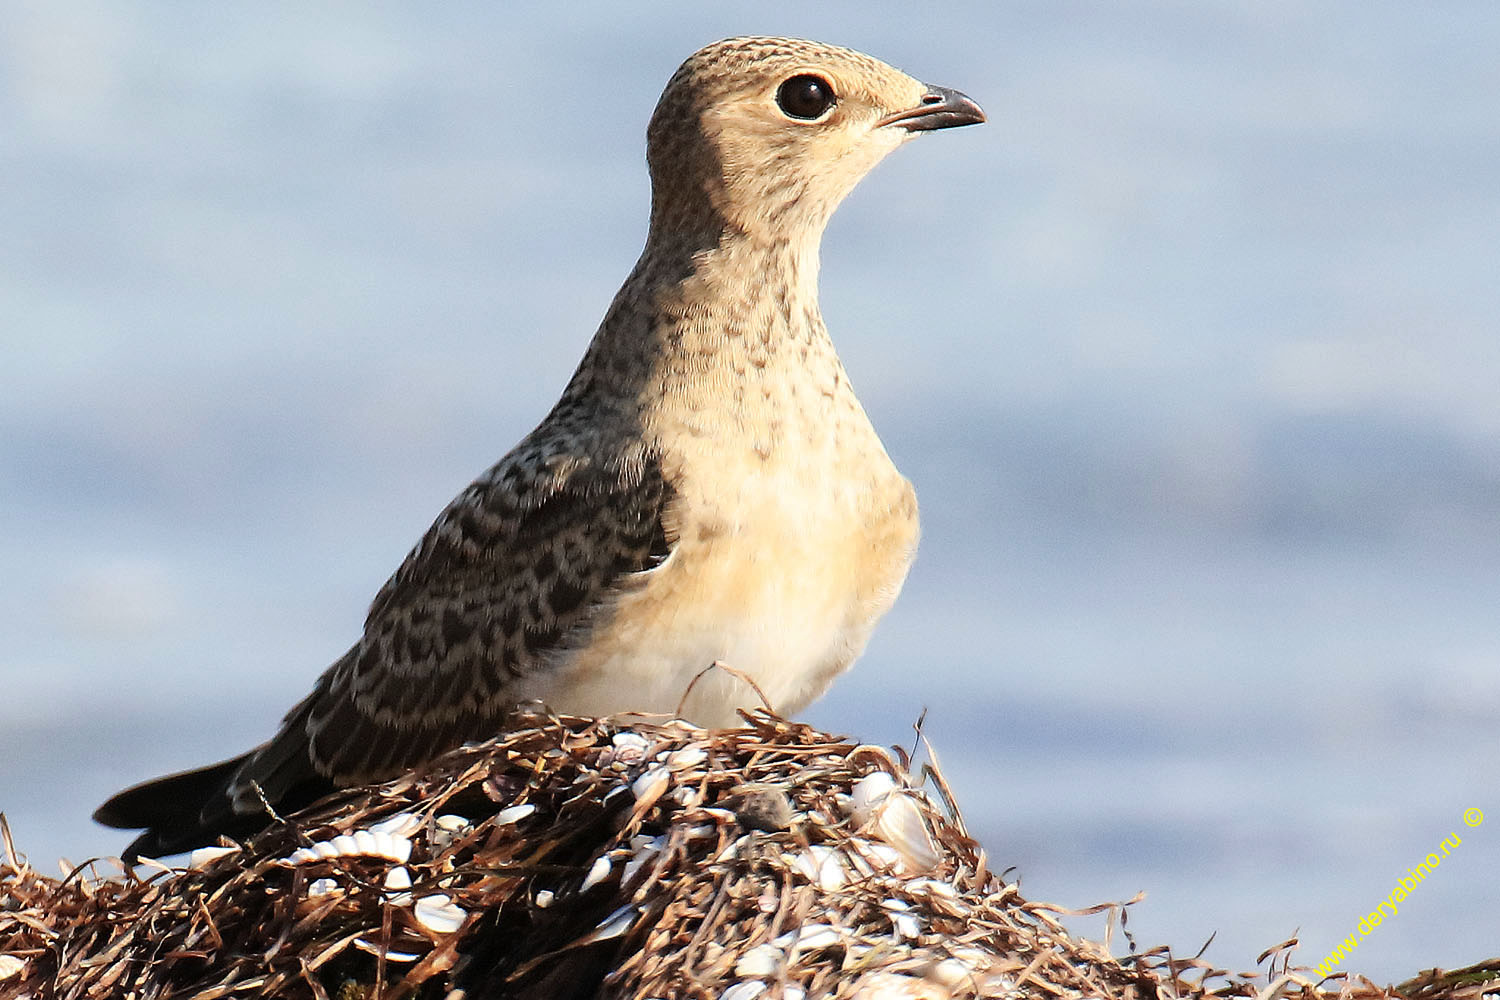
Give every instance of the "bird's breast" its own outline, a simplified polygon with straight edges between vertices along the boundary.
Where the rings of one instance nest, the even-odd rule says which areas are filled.
[[[746,433],[687,434],[671,448],[677,494],[667,528],[676,541],[669,559],[649,573],[644,586],[625,594],[610,617],[557,675],[556,690],[539,695],[561,711],[609,715],[630,710],[675,714],[696,674],[717,660],[751,677],[775,710],[791,715],[812,700],[861,652],[876,621],[894,602],[914,553],[917,536],[916,500],[909,483],[898,473],[856,403],[858,420],[841,420],[815,429],[784,418],[778,428],[742,428]],[[761,699],[750,686],[727,671],[713,671],[697,681],[682,714],[705,726],[733,724],[737,707],[756,707]]]

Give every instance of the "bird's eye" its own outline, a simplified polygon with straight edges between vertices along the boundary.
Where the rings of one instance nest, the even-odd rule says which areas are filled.
[[[816,75],[802,74],[790,78],[781,84],[776,95],[777,106],[790,118],[809,121],[822,117],[837,101],[830,83]]]

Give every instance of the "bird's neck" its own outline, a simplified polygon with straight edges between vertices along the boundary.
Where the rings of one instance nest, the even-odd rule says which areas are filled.
[[[650,241],[633,272],[619,291],[583,359],[547,423],[575,424],[581,412],[593,423],[615,428],[652,448],[757,457],[786,454],[782,444],[792,440],[824,443],[851,438],[878,442],[854,394],[824,326],[817,304],[818,240],[797,243],[724,240],[698,251],[683,251],[667,241]]]
[[[817,303],[818,239],[774,241],[727,238],[695,251],[668,240],[650,240],[633,272],[619,291],[560,403],[565,408],[609,409],[627,420],[665,411],[681,414],[683,420],[727,421],[747,428],[779,419],[776,409],[811,398],[841,398],[849,392],[847,381],[823,323]]]
[[[766,238],[729,231],[710,246],[690,251],[680,241],[651,238],[623,292],[652,316],[652,330],[662,338],[656,345],[659,353],[700,359],[742,371],[747,363],[762,367],[767,357],[827,336],[818,306],[819,231],[790,238]]]

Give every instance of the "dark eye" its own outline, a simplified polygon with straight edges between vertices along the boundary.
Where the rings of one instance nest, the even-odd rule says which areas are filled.
[[[821,117],[837,102],[831,85],[824,79],[815,75],[803,74],[788,79],[778,88],[776,99],[778,106],[789,117],[801,120],[815,120]]]

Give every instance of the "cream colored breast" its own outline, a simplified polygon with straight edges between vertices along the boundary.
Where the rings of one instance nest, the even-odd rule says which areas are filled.
[[[793,714],[817,696],[862,650],[875,623],[895,599],[914,552],[917,532],[915,497],[865,422],[865,433],[852,434],[847,426],[828,438],[775,449],[767,457],[753,447],[725,449],[720,439],[713,455],[685,453],[673,528],[678,540],[670,557],[650,574],[646,586],[624,597],[609,622],[536,694],[560,711],[603,715],[629,710],[675,713],[693,677],[717,660],[751,676],[777,711]],[[732,725],[735,707],[757,707],[759,698],[750,687],[726,672],[715,671],[698,682],[683,714],[702,725]]]

